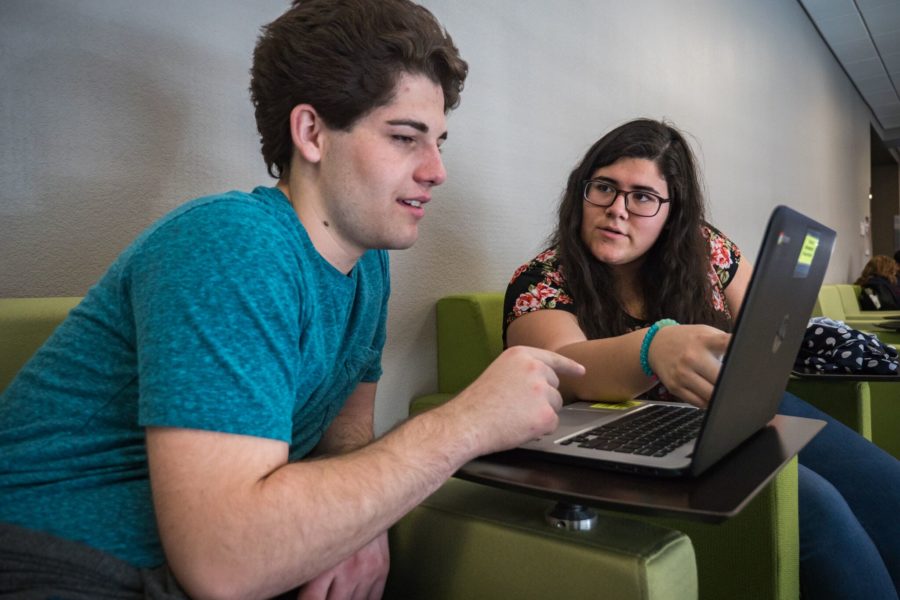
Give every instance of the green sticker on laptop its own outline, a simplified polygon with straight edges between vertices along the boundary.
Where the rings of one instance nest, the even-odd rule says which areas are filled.
[[[590,408],[614,410],[626,410],[643,404],[643,402],[635,400],[628,400],[628,401],[609,403],[600,402],[591,404]]]

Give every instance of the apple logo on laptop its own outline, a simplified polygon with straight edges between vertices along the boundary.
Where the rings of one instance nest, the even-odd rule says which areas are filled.
[[[776,331],[772,347],[772,353],[775,354],[782,344],[787,334],[789,315],[785,314],[779,326]]]

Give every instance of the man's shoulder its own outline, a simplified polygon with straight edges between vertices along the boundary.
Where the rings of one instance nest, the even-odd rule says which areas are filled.
[[[251,217],[250,225],[256,222],[281,221],[286,217],[296,218],[287,199],[275,188],[256,187],[252,192],[236,190],[195,198],[174,209],[162,217],[155,225],[160,226],[176,220],[192,219],[205,221],[214,220],[231,221]]]
[[[170,279],[221,276],[235,279],[244,274],[247,278],[282,277],[287,272],[296,274],[298,265],[306,260],[308,240],[289,202],[258,193],[259,188],[251,192],[234,191],[202,197],[186,202],[160,218],[141,233],[120,255],[107,274],[121,281],[131,281],[137,273],[142,277],[153,275]]]
[[[159,247],[170,247],[187,244],[199,250],[208,245],[215,246],[219,251],[223,245],[237,249],[248,245],[255,246],[283,243],[284,239],[301,237],[299,221],[289,203],[282,195],[280,200],[275,194],[281,193],[271,188],[257,188],[251,192],[233,191],[200,197],[189,201],[168,212],[152,224],[135,240],[131,249],[144,252]]]

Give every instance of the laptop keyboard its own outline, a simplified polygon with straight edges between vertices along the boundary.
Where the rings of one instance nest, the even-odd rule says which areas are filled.
[[[705,411],[689,407],[681,407],[669,405],[652,405],[642,410],[636,411],[619,419],[595,428],[561,442],[564,445],[576,444],[580,447],[646,456],[661,457],[697,437]]]

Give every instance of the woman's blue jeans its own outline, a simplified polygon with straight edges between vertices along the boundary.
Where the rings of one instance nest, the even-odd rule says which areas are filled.
[[[799,504],[801,589],[804,599],[872,599],[897,600],[900,587],[900,462],[843,424],[791,394],[785,394],[778,414],[825,420],[828,424],[799,454]]]

